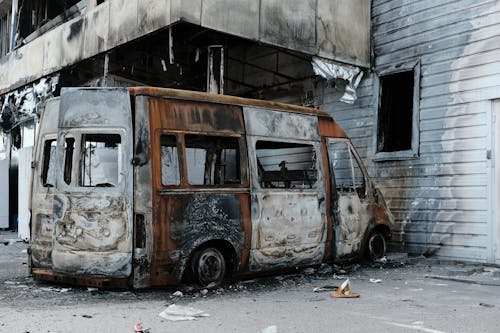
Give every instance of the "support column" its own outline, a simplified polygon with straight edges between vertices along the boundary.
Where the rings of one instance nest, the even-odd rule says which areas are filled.
[[[207,76],[207,92],[217,94],[224,94],[224,49],[222,45],[213,45],[208,47],[208,53]]]

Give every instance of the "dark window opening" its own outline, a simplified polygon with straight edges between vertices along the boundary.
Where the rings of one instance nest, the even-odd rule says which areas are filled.
[[[55,156],[56,152],[56,139],[51,140],[46,140],[44,143],[42,162],[42,170],[41,175],[42,185],[45,187],[55,187],[55,168],[56,160]]]
[[[82,0],[25,0],[20,2],[20,8],[21,12],[19,25],[21,37],[25,38],[33,32],[48,22],[64,12],[64,11],[80,2]]]
[[[178,154],[177,141],[175,135],[162,135],[160,139],[161,145],[161,167],[162,185],[166,186],[173,185],[180,185],[180,172]]]
[[[84,134],[82,137],[82,145],[80,157],[80,168],[79,181],[78,185],[84,187],[114,187],[118,185],[120,181],[121,158],[120,157],[121,137],[117,134]]]
[[[72,178],[72,174],[71,176],[72,171],[73,161],[73,154],[74,150],[75,140],[74,138],[66,138],[65,142],[64,173],[64,180],[67,185],[71,184]]]
[[[377,152],[392,152],[408,150],[412,149],[413,106],[414,92],[414,70],[382,76],[380,79],[381,89],[381,101],[378,116],[377,145]]]
[[[259,182],[263,188],[313,188],[317,180],[316,154],[313,146],[308,144],[302,144],[282,142],[264,141],[258,141],[256,144],[256,153],[258,168]]]
[[[107,0],[97,0],[96,5],[99,5],[105,2]]]
[[[241,182],[239,142],[237,138],[227,137],[186,135],[185,140],[185,146],[188,181],[190,185],[219,185],[240,184]]]

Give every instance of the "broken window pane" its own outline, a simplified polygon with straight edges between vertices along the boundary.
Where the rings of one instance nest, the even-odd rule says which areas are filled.
[[[349,146],[346,142],[334,142],[329,145],[329,154],[331,166],[335,179],[336,188],[338,192],[352,192],[356,191],[363,198],[365,194],[365,179],[360,167],[358,161],[352,152]]]
[[[240,167],[239,142],[237,138],[227,137],[187,135],[185,139],[187,169],[188,173],[188,182],[192,185],[212,185],[241,184]]]
[[[55,187],[55,181],[56,151],[56,139],[46,140],[44,143],[43,155],[42,160],[42,170],[41,174],[42,184],[45,187]]]
[[[176,139],[175,135],[162,135],[160,140],[161,142],[161,160],[162,180],[162,184],[166,186],[171,185],[180,185],[180,176],[178,158],[178,153]]]
[[[315,187],[317,179],[316,153],[313,146],[308,144],[302,144],[281,142],[265,141],[258,141],[256,144],[256,150],[259,178],[259,182],[263,188],[311,188]]]
[[[378,116],[377,144],[377,152],[392,152],[408,150],[412,149],[413,102],[414,88],[414,70],[403,72],[383,76],[380,78],[381,90],[381,99],[380,108]]]
[[[82,149],[80,159],[80,169],[79,186],[88,187],[96,186],[97,187],[113,187],[117,186],[120,180],[120,157],[121,137],[117,134],[84,134],[82,137]]]

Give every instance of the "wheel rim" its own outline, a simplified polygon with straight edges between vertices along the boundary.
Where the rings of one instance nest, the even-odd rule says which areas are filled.
[[[223,255],[217,249],[211,248],[204,249],[199,255],[197,262],[197,277],[200,284],[205,285],[212,283],[217,283],[221,281],[224,275],[225,269],[225,263]]]
[[[374,259],[376,259],[380,258],[384,256],[386,252],[386,246],[384,237],[379,233],[377,232],[370,237],[370,240],[368,244],[370,257]]]

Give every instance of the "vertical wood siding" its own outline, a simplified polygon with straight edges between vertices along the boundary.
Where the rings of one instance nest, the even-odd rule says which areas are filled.
[[[487,150],[490,146],[491,128],[489,117],[493,99],[500,98],[500,2],[493,0],[463,0],[459,1],[439,0],[372,0],[373,45],[375,56],[375,72],[403,63],[419,60],[421,65],[419,125],[420,133],[419,158],[413,160],[376,162],[372,160],[375,152],[374,138],[378,98],[378,83],[373,73],[366,76],[358,90],[359,100],[353,105],[341,104],[338,100],[342,93],[342,88],[327,88],[324,93],[324,108],[330,112],[351,137],[367,165],[370,173],[380,186],[396,219],[395,245],[400,245],[410,252],[464,260],[492,261],[491,228],[489,222],[490,183]]]

